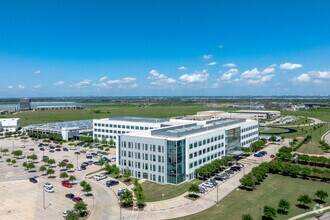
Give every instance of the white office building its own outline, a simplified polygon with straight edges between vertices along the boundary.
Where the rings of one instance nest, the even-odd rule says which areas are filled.
[[[183,121],[181,125],[163,126],[152,130],[144,129],[138,129],[141,131],[121,133],[117,138],[118,142],[117,147],[117,164],[121,170],[129,169],[134,177],[146,179],[163,184],[171,183],[176,184],[195,178],[195,170],[199,167],[225,155],[235,155],[240,153],[242,147],[248,147],[253,142],[258,140],[258,123],[256,120],[227,118],[228,119],[219,119],[204,121]]]
[[[4,131],[5,132],[15,132],[21,127],[20,123],[20,119],[18,118],[8,118],[4,119],[0,119],[0,132]]]
[[[138,117],[125,116],[121,117],[115,117],[100,119],[93,119],[93,131],[94,139],[110,141],[111,139],[117,143],[118,137],[120,135],[128,133],[140,131],[149,130],[166,126],[174,125],[191,123],[191,121],[185,120],[170,119],[162,118],[156,118]]]

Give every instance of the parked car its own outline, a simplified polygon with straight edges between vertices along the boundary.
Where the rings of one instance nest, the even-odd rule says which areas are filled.
[[[52,193],[54,193],[54,189],[53,188],[45,187],[45,192]]]
[[[52,150],[49,150],[50,153],[54,153],[56,151]]]
[[[45,182],[44,185],[45,188],[53,188],[53,185],[51,183],[47,182]]]
[[[209,182],[210,183],[214,186],[217,186],[218,184],[218,182],[214,179],[210,179]]]
[[[118,190],[117,195],[119,196],[124,192],[128,189],[126,189],[122,188]]]
[[[119,181],[115,180],[109,180],[106,182],[106,186],[108,187],[113,186],[119,184]]]
[[[80,165],[83,166],[88,166],[90,164],[88,162],[84,162]]]
[[[48,156],[44,156],[41,158],[46,159],[44,158],[49,159],[49,157]]]
[[[64,211],[62,215],[63,215],[64,219],[65,218],[67,217],[69,212],[71,211],[69,210],[65,211]]]
[[[92,155],[88,155],[87,154],[86,159],[92,159],[94,157]]]
[[[73,193],[69,193],[65,195],[66,198],[73,199],[75,197]]]
[[[70,162],[69,161],[68,159],[63,159],[62,161],[66,163]]]
[[[50,146],[50,149],[55,149],[55,147],[54,146]]]
[[[32,177],[28,179],[30,180],[29,181],[33,183],[37,183],[38,182],[36,178]]]
[[[62,186],[69,188],[72,188],[72,184],[68,181],[64,181],[63,183],[62,181]]]
[[[38,150],[44,151],[46,149],[42,147]]]
[[[76,150],[76,147],[70,147],[70,150]]]
[[[30,148],[29,151],[34,151],[34,148]]]
[[[115,162],[116,161],[116,157],[112,157],[114,158],[111,158],[111,162]]]
[[[72,200],[72,201],[77,202],[81,202],[82,200],[82,198],[78,197],[74,197]]]
[[[56,148],[58,149],[56,149],[54,150],[58,152],[62,150],[60,148]]]
[[[108,178],[107,177],[107,175],[102,174],[98,174],[93,177],[96,181],[98,181],[104,179]]]
[[[199,187],[199,193],[205,194],[204,193],[206,192],[204,188],[203,187]]]
[[[63,150],[64,151],[68,151],[68,148],[64,147]]]
[[[270,158],[274,158],[276,156],[274,155],[270,155]]]
[[[76,151],[75,154],[80,155],[80,152]]]
[[[95,162],[91,160],[89,161],[88,162],[89,165],[93,165],[94,163]]]
[[[254,154],[254,157],[258,157],[258,158],[263,156],[259,154]]]
[[[262,155],[266,155],[267,153],[267,151],[260,151],[262,152],[258,152],[261,153]]]
[[[83,211],[79,213],[80,217],[83,217],[81,218],[88,216],[89,212],[87,211]]]

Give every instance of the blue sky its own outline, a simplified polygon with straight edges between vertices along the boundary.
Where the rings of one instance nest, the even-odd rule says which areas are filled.
[[[75,1],[71,0],[25,1],[0,1],[0,97],[79,96],[93,95],[108,96],[137,95],[289,95],[330,95],[330,1],[324,0],[305,1],[301,0],[270,0],[266,1],[222,0],[177,0],[155,1],[111,0]]]

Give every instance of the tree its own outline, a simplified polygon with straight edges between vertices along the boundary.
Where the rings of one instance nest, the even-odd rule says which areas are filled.
[[[74,205],[74,210],[79,213],[83,211],[87,210],[87,204],[83,202],[79,202]]]
[[[51,166],[57,163],[56,162],[54,159],[48,159],[47,164],[49,164]]]
[[[192,185],[191,183],[188,189],[188,192],[193,194],[196,195],[196,193],[200,192],[199,191],[199,187],[196,183],[192,183]]]
[[[48,164],[49,158],[46,157],[42,159],[42,163],[43,162]]]
[[[145,202],[145,196],[142,191],[140,191],[140,190],[136,192],[135,195],[137,202],[137,203],[139,206],[143,206]]]
[[[76,180],[76,177],[72,175],[70,175],[68,179],[70,180],[68,181],[72,181],[71,182]]]
[[[46,166],[42,165],[41,167],[40,165],[39,171],[43,173],[47,171],[47,170]]]
[[[90,184],[88,183],[86,183],[83,187],[82,191],[87,193],[85,194],[88,195],[89,195],[92,190],[92,188]]]
[[[240,183],[245,187],[248,188],[252,188],[254,185],[255,184],[253,180],[251,175],[245,175],[244,177],[240,179]]]
[[[50,168],[48,169],[47,169],[46,173],[47,175],[51,175],[55,173],[55,170]]]
[[[27,156],[27,159],[32,160],[34,161],[38,159],[38,156],[36,154],[32,154],[32,155]]]
[[[67,212],[67,216],[64,218],[67,220],[79,220],[80,218],[79,214],[72,210],[71,210]],[[77,202],[76,204],[78,204]]]
[[[98,162],[102,169],[103,165],[104,167],[105,162],[103,158],[101,157]]]
[[[244,214],[243,216],[242,214],[241,220],[254,220],[250,214]]]
[[[36,168],[34,167],[36,166],[32,163],[28,163],[26,167],[28,170]]]
[[[7,158],[6,161],[8,164],[8,166],[11,162],[11,158]]]
[[[14,159],[10,161],[12,162],[11,163],[14,165],[16,164],[16,160]]]
[[[130,181],[131,173],[132,172],[128,169],[125,169],[123,175],[125,179],[126,177],[125,181],[127,182]]]
[[[61,168],[63,168],[67,166],[66,162],[62,161],[57,165]]]
[[[328,193],[326,191],[322,190],[318,190],[315,194],[321,201],[323,203],[324,203],[324,199],[328,197]]]
[[[81,181],[80,184],[81,187],[83,187],[88,183],[85,181]]]
[[[109,164],[106,164],[104,169],[111,174],[114,174],[116,178],[119,174],[120,172],[120,169],[115,165],[114,164],[110,166]]]
[[[0,151],[4,154],[6,154],[10,151],[7,149],[2,149],[2,151]]]
[[[266,217],[270,219],[272,219],[276,217],[276,212],[275,208],[268,206],[264,206],[263,212],[265,217]]]
[[[74,168],[74,165],[72,163],[68,163],[67,165],[66,163],[66,168],[69,169],[69,170]]]
[[[308,205],[312,203],[312,200],[308,194],[303,194],[299,196],[297,200],[299,202],[301,207],[305,209],[310,208],[306,205]]]
[[[65,179],[69,177],[70,176],[66,173],[68,172],[61,172],[60,174],[60,178]]]
[[[15,150],[17,151],[13,151],[12,154],[13,155],[16,157],[18,157],[22,155],[24,153],[20,150]]]
[[[279,201],[278,208],[278,212],[282,214],[287,214],[289,209],[290,209],[290,204],[286,199],[282,199]]]
[[[133,196],[131,192],[127,190],[123,191],[120,195],[120,201],[122,206],[127,207],[132,206],[133,204]]]

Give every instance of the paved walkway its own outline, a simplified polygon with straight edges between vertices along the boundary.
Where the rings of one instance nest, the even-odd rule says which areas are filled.
[[[218,188],[214,188],[209,192],[202,196],[198,200],[194,201],[184,198],[184,194],[174,198],[162,201],[154,202],[150,202],[146,203],[146,208],[142,211],[121,210],[125,220],[138,219],[144,220],[165,219],[177,218],[180,217],[194,214],[205,210],[216,204],[217,198],[217,189],[218,191],[218,202],[240,186],[239,179],[243,177],[243,175],[249,173],[252,169],[258,165],[263,162],[267,162],[271,160],[270,155],[276,153],[280,147],[289,143],[285,142],[280,145],[271,144],[262,150],[267,150],[268,154],[262,158],[256,158],[251,156],[239,162],[244,163],[245,169],[232,177],[225,182],[219,185]]]
[[[312,214],[316,214],[316,210],[313,210],[314,211],[307,212],[293,217],[287,220],[296,220],[301,218]],[[330,210],[330,206],[328,206],[317,210],[319,212],[323,212],[327,210]],[[328,215],[329,213],[326,213],[325,215],[329,217],[329,215]],[[328,219],[330,218],[326,218],[324,219]]]

